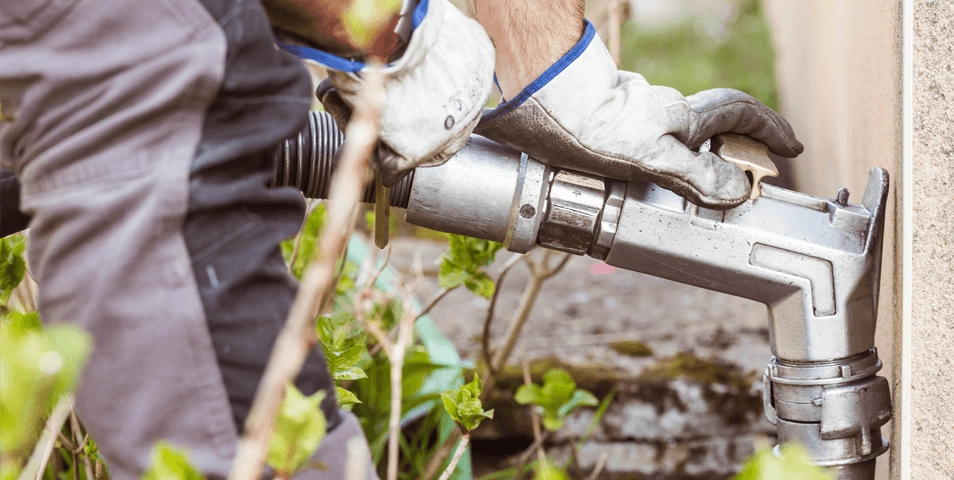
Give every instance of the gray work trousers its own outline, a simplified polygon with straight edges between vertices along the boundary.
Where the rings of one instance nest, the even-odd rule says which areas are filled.
[[[31,217],[28,258],[39,285],[39,310],[45,323],[69,322],[84,327],[96,342],[77,391],[77,411],[106,459],[114,479],[138,478],[148,465],[153,444],[160,438],[188,451],[195,464],[210,478],[226,477],[231,467],[240,430],[276,338],[298,286],[283,264],[278,243],[298,231],[303,215],[303,199],[295,190],[266,188],[272,166],[267,151],[303,126],[311,94],[307,73],[293,58],[275,49],[267,20],[257,0],[0,0],[0,101],[5,119],[0,125],[0,165],[14,170],[21,183],[21,209]],[[330,479],[343,477],[345,441],[362,433],[355,417],[336,409],[332,384],[320,350],[311,353],[296,383],[306,395],[322,389],[332,392],[322,407],[333,429],[315,456],[330,469],[306,472],[301,478]]]

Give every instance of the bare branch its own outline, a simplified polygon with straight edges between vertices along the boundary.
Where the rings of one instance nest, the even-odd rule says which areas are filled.
[[[415,318],[418,319],[428,314],[449,292],[453,290],[458,287],[449,288],[442,288],[428,303],[420,312]]]
[[[354,211],[360,199],[367,181],[368,161],[378,138],[380,113],[385,100],[384,81],[379,64],[374,64],[365,78],[365,85],[361,100],[356,106],[345,133],[346,138],[332,182],[328,202],[328,216],[321,238],[318,255],[305,274],[285,325],[279,335],[264,373],[245,426],[245,433],[239,444],[235,463],[229,476],[230,480],[253,480],[260,477],[277,412],[285,392],[285,385],[293,381],[315,341],[313,322],[333,297],[336,261],[344,249],[354,225]]]
[[[470,439],[469,434],[464,434],[461,439],[455,452],[448,466],[439,478],[439,480],[448,480],[455,469],[460,459],[467,448]]]
[[[453,428],[447,438],[435,452],[429,460],[425,468],[421,477],[422,480],[430,480],[435,476],[446,458],[452,454],[452,450],[462,435],[460,428]]]
[[[495,288],[490,301],[484,323],[482,337],[482,357],[488,369],[489,375],[495,375],[496,371],[492,368],[491,363],[490,341],[492,320],[493,322],[495,308],[503,280],[511,269],[521,261],[527,257],[524,255],[514,255],[507,260],[500,273],[495,284]]]
[[[609,457],[609,452],[603,452],[599,458],[595,467],[591,474],[587,478],[587,480],[596,480],[601,472],[605,466]]]
[[[535,442],[538,444],[537,449],[538,460],[542,467],[546,464],[546,460],[544,452],[540,424],[540,419],[535,407],[531,405],[530,407],[531,415],[531,420]],[[531,385],[532,383],[529,365],[525,357],[522,360],[523,376],[525,385]]]
[[[26,465],[19,475],[18,480],[27,480],[32,479],[41,480],[46,466],[50,458],[60,431],[69,414],[73,404],[73,395],[65,395],[59,401],[54,408],[44,427],[43,431]]]
[[[402,377],[405,354],[408,348],[413,342],[414,325],[416,316],[410,313],[412,296],[406,294],[403,312],[405,312],[400,321],[398,328],[398,337],[389,355],[391,366],[390,370],[391,388],[391,407],[389,421],[387,480],[397,480],[398,476],[399,446],[400,424],[402,401]]]

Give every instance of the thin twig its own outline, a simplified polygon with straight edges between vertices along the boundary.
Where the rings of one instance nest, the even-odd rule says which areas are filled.
[[[531,416],[531,421],[535,443],[537,443],[537,450],[538,460],[541,466],[542,467],[546,465],[546,460],[543,448],[543,443],[540,425],[540,420],[535,407],[531,404],[530,408]],[[532,383],[529,364],[525,357],[522,358],[523,377],[525,385],[531,385]]]
[[[428,314],[448,293],[457,287],[451,288],[442,288],[428,303],[420,312],[415,318],[418,319]]]
[[[496,371],[492,368],[491,361],[490,343],[491,329],[496,304],[503,281],[509,271],[522,260],[527,257],[523,255],[514,255],[507,260],[500,273],[495,283],[495,287],[488,306],[483,328],[482,339],[482,355],[484,363],[486,364],[490,375],[495,375]]]
[[[470,439],[469,434],[464,434],[461,438],[460,442],[448,466],[439,478],[439,480],[448,480],[455,469],[460,459],[466,450]]]
[[[610,0],[608,6],[608,28],[609,50],[614,63],[618,66],[620,63],[620,38],[621,34],[620,27],[621,20],[620,9],[620,4],[619,0]]]
[[[587,480],[596,480],[601,472],[605,466],[609,457],[609,452],[603,452],[599,458],[595,467],[591,474],[587,478]]]
[[[42,479],[44,470],[50,458],[60,431],[70,412],[73,402],[73,395],[66,395],[60,399],[54,408],[44,427],[43,431],[26,465],[19,475],[18,480]]]
[[[454,447],[462,436],[462,432],[460,428],[453,428],[447,438],[434,453],[429,460],[425,468],[421,477],[422,480],[430,480],[435,476],[446,458],[451,455]]]
[[[549,436],[549,431],[542,431],[539,440],[535,439],[533,443],[523,451],[518,459],[516,470],[517,474],[516,478],[520,478],[520,475],[523,469],[529,461],[531,456],[540,448]]]
[[[405,298],[404,313],[399,323],[397,340],[389,353],[390,364],[391,394],[391,407],[389,421],[387,480],[397,480],[398,476],[399,448],[400,423],[402,403],[402,377],[405,354],[409,346],[413,343],[414,321],[416,317],[410,313],[412,296],[406,294]]]
[[[497,379],[493,372],[501,371],[516,345],[524,326],[529,319],[532,310],[544,282],[562,270],[569,260],[569,254],[564,254],[556,265],[550,266],[550,260],[555,253],[552,250],[545,251],[539,264],[528,256],[525,260],[530,271],[531,276],[525,288],[518,307],[512,316],[502,344],[495,352],[489,365],[487,378],[485,382],[485,392],[490,392],[495,385]]]
[[[229,477],[232,480],[252,480],[260,477],[277,413],[284,395],[286,385],[295,379],[315,341],[313,322],[327,304],[334,290],[335,265],[346,244],[354,225],[354,211],[363,193],[368,171],[368,161],[378,137],[380,113],[385,100],[384,81],[379,65],[375,63],[365,77],[365,85],[361,100],[355,106],[351,120],[346,129],[346,140],[342,148],[330,191],[326,224],[321,237],[318,255],[306,272],[290,311],[288,320],[277,338],[246,423],[246,431],[239,444],[236,459]]]
[[[386,269],[389,263],[392,251],[393,250],[392,245],[389,244],[385,249],[385,253],[384,258],[381,264],[375,271],[373,275],[369,280],[367,284],[367,288],[374,288],[377,281],[382,274]]]
[[[81,454],[87,479],[90,480],[94,479],[92,465],[88,456],[83,451],[89,439],[89,436],[82,433],[79,420],[75,413],[75,410],[71,408],[70,413],[70,418],[71,430],[74,441],[77,443],[77,447],[73,450],[74,454]],[[74,462],[74,472],[78,472],[79,470]]]

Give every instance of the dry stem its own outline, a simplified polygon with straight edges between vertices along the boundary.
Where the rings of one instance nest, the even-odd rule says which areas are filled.
[[[422,480],[430,480],[435,476],[446,458],[451,454],[453,448],[461,438],[463,432],[458,428],[453,428],[448,437],[434,453],[428,462],[423,472]]]
[[[72,408],[73,400],[73,395],[65,395],[57,403],[45,425],[42,433],[26,465],[19,475],[18,480],[27,480],[32,479],[41,480],[45,469],[55,445],[58,435]]]
[[[537,412],[535,406],[530,405],[531,419],[535,443],[538,445],[537,450],[538,460],[542,468],[546,463],[546,458],[544,453],[542,435],[540,425],[540,420]],[[523,375],[525,385],[531,385],[532,383],[529,365],[525,357],[522,359]]]
[[[609,452],[603,452],[599,458],[595,467],[591,474],[587,478],[587,480],[596,480],[603,469],[604,468],[609,457]]]
[[[391,405],[389,421],[388,455],[387,480],[397,480],[398,474],[400,422],[402,403],[402,377],[405,353],[413,341],[414,321],[418,316],[409,313],[411,308],[411,295],[407,294],[405,298],[404,313],[398,326],[398,338],[389,352],[390,363],[391,397]]]
[[[467,448],[470,439],[469,434],[464,434],[461,438],[460,442],[448,466],[439,478],[439,480],[448,480],[455,469],[460,459]]]
[[[285,385],[294,380],[315,341],[313,321],[327,305],[334,289],[335,265],[345,246],[353,228],[354,210],[362,195],[368,171],[368,161],[378,137],[380,113],[385,100],[384,81],[379,66],[374,66],[366,76],[362,101],[356,105],[346,131],[346,138],[332,182],[328,203],[328,219],[322,233],[318,255],[306,272],[286,323],[277,339],[246,423],[246,431],[238,446],[238,453],[229,478],[233,480],[253,480],[260,477],[276,416],[285,392]]]
[[[555,252],[546,250],[539,265],[529,257],[525,260],[531,272],[531,276],[524,292],[517,310],[512,317],[502,345],[495,353],[488,367],[488,376],[485,382],[485,391],[490,391],[495,384],[497,378],[493,373],[501,370],[510,356],[529,317],[544,282],[551,277],[561,271],[569,259],[570,254],[564,254],[554,266],[549,263]]]
[[[492,323],[494,316],[495,308],[501,289],[502,283],[508,272],[522,260],[527,257],[523,255],[514,255],[507,260],[500,273],[495,284],[495,288],[490,301],[485,319],[481,341],[482,341],[482,357],[488,369],[489,375],[495,375],[496,371],[492,368],[491,361],[490,340]]]

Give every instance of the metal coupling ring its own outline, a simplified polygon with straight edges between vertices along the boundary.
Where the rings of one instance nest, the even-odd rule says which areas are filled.
[[[591,246],[589,251],[589,255],[594,258],[601,260],[605,260],[611,248],[615,238],[623,204],[625,199],[626,187],[626,182],[607,180],[607,192],[602,214],[600,218],[594,242]]]
[[[601,213],[603,209],[606,186],[604,180],[598,177],[561,169],[553,176],[545,214],[541,225],[538,243],[545,247],[579,255],[587,254],[594,241]]]

